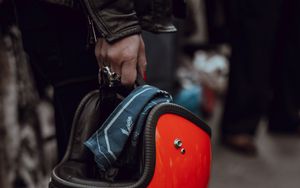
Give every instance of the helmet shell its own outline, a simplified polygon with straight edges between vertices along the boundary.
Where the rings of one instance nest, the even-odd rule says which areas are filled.
[[[180,188],[184,187],[191,188],[206,188],[208,185],[210,175],[211,161],[211,146],[210,135],[204,130],[195,124],[181,116],[169,113],[171,114],[163,114],[158,120],[155,132],[156,158],[155,169],[153,177],[148,187],[151,188]],[[177,144],[179,140],[181,143]]]

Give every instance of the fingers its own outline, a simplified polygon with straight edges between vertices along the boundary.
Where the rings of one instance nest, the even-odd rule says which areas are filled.
[[[121,71],[122,62],[123,56],[119,50],[119,48],[110,48],[105,54],[105,61],[104,59],[106,65],[110,66],[111,70],[111,71],[115,72],[120,75],[122,76]]]
[[[121,75],[121,83],[124,85],[129,86],[134,84],[137,76],[137,67],[139,72],[143,75],[146,69],[146,64],[145,49],[143,41],[140,35],[134,35],[121,39],[121,40],[111,44],[104,39],[99,39],[96,45],[95,49],[95,53],[98,62],[101,68],[101,64],[109,65],[112,71],[117,73]]]
[[[137,65],[137,58],[133,59],[132,60],[123,62],[122,66],[121,79],[121,83],[126,86],[130,86],[134,84],[137,76],[136,63]]]
[[[139,71],[139,74],[143,77],[141,78],[145,78],[145,75],[147,63],[146,59],[145,46],[142,38],[140,35],[139,40],[139,47],[137,52],[136,53],[136,57],[131,57],[132,59],[128,61],[124,61],[124,62],[122,65],[122,78],[121,80],[122,84],[126,85],[130,85],[134,84],[137,79],[137,71]]]
[[[147,61],[146,59],[145,46],[143,41],[141,37],[141,39],[140,46],[138,56],[138,63],[137,61],[138,66],[138,70],[140,75],[145,79],[146,75],[145,75],[146,73]]]

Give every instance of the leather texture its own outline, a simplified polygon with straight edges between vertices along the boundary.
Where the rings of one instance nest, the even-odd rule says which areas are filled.
[[[174,0],[83,0],[79,1],[69,0],[44,0],[52,3],[69,6],[70,7],[76,7],[83,6],[87,14],[92,20],[98,35],[103,37],[109,42],[113,42],[130,35],[141,33],[141,29],[148,31],[157,33],[174,32],[177,30],[172,23],[172,16],[180,14],[185,11],[185,6],[176,7],[172,7],[179,4],[173,2]],[[176,0],[174,2],[180,1],[185,2],[182,0]],[[174,14],[173,10],[177,10]],[[81,5],[78,3],[81,2]],[[181,5],[186,3],[182,3]]]
[[[134,2],[129,0],[113,0],[115,1],[107,0],[100,0],[102,1],[94,0],[83,0],[86,10],[90,16],[94,23],[96,28],[102,36],[109,42],[113,42],[123,37],[139,33],[141,32],[141,28],[134,8]]]

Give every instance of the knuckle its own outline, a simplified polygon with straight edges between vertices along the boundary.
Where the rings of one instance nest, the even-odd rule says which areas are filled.
[[[116,53],[112,50],[108,50],[106,55],[108,56],[106,57],[110,60],[114,60],[116,57]]]
[[[95,56],[98,57],[100,57],[101,53],[101,50],[99,48],[95,48],[95,52],[94,50],[95,54]]]
[[[136,59],[137,54],[134,50],[130,48],[127,48],[122,51],[122,55],[121,55],[123,60],[128,61],[130,61]]]
[[[141,66],[146,67],[147,66],[147,62],[145,61],[144,60],[141,64]]]
[[[103,59],[106,58],[107,54],[106,56],[106,51],[102,50],[101,49],[99,56],[100,57]]]
[[[97,50],[98,56],[103,56],[103,52],[104,52],[103,48],[101,48]]]

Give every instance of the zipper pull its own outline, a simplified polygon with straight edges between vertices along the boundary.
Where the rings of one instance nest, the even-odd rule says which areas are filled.
[[[96,43],[97,41],[96,31],[95,30],[94,23],[88,14],[89,31],[88,38],[89,36],[89,44],[92,45]]]

